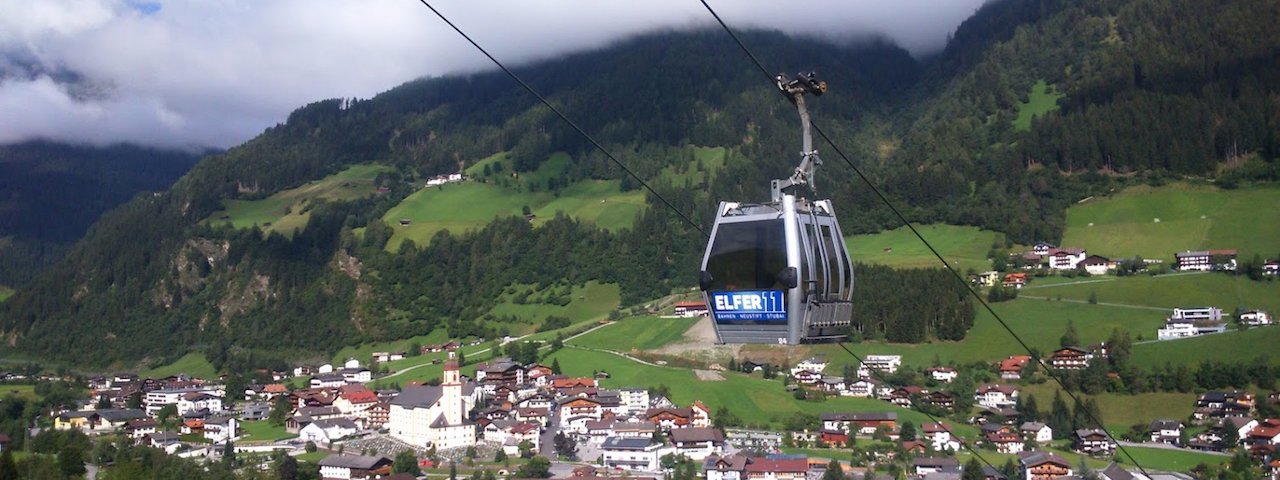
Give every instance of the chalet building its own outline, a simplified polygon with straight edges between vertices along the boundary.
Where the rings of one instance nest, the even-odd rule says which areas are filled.
[[[837,432],[867,435],[873,434],[877,429],[882,427],[891,432],[896,430],[897,413],[893,412],[857,412],[855,413],[824,413],[820,415],[824,432]]]
[[[1015,405],[1018,397],[1018,390],[1016,386],[1004,384],[985,384],[978,387],[974,398],[975,404],[986,407],[998,408]]]
[[[334,454],[326,457],[319,462],[321,478],[328,480],[374,478],[391,474],[393,461],[386,457],[376,456],[346,455]]]
[[[1019,430],[1007,425],[989,423],[982,425],[983,438],[986,443],[994,448],[997,452],[1005,454],[1015,454],[1024,451],[1024,439]]]
[[[606,468],[629,471],[636,471],[655,472],[659,471],[659,459],[663,444],[647,439],[608,437],[601,446],[602,463]]]
[[[974,285],[978,287],[990,287],[996,284],[1000,279],[1000,273],[996,271],[988,271],[980,273],[971,276],[971,280]]]
[[[1031,452],[1022,452],[1018,454],[1019,459],[1023,472],[1023,479],[1028,480],[1055,480],[1073,475],[1070,463],[1058,455],[1047,452],[1035,451]]]
[[[1054,245],[1044,242],[1037,242],[1033,247],[1031,253],[1037,256],[1043,256],[1048,255],[1050,251],[1056,248]]]
[[[956,437],[952,434],[950,426],[942,423],[926,423],[921,426],[923,437],[933,448],[933,450],[941,452],[950,451],[958,451],[961,447],[960,443]]]
[[[1237,266],[1237,250],[1226,250],[1188,251],[1176,253],[1175,256],[1177,269],[1181,271],[1235,271]]]
[[[674,429],[670,432],[669,439],[676,453],[684,455],[696,461],[701,461],[712,455],[720,455],[724,453],[725,445],[725,439],[723,433],[715,428],[703,427],[689,428]]]
[[[1021,379],[1021,374],[1024,366],[1033,360],[1029,355],[1015,355],[1007,358],[1001,361],[998,367],[1002,380],[1017,380]]]
[[[1025,439],[1041,444],[1045,444],[1052,440],[1052,429],[1044,423],[1036,422],[1024,422],[1019,429]]]
[[[926,370],[926,372],[933,380],[944,383],[950,383],[958,377],[958,373],[954,368],[948,367],[933,367]]]
[[[912,471],[914,475],[922,477],[933,474],[945,471],[952,471],[960,469],[960,462],[956,459],[952,457],[920,457],[912,460]]]
[[[1117,447],[1116,443],[1104,430],[1098,429],[1079,429],[1074,432],[1073,441],[1073,449],[1078,452],[1090,455],[1110,456],[1114,453]]]
[[[924,402],[937,408],[948,410],[954,409],[955,405],[955,398],[949,393],[941,391],[935,391],[927,394],[924,398]]]
[[[1105,257],[1097,255],[1091,255],[1080,262],[1079,266],[1091,275],[1097,276],[1106,274],[1116,268],[1116,262]]]
[[[513,388],[525,382],[525,370],[522,365],[507,358],[500,358],[476,367],[476,381],[479,382],[486,394],[492,395],[500,385]]]
[[[1058,248],[1056,249],[1051,249],[1046,256],[1050,268],[1057,270],[1074,270],[1084,261],[1087,256],[1087,252],[1083,249],[1079,248]]]
[[[1020,289],[1028,283],[1029,279],[1028,275],[1026,273],[1019,272],[1015,273],[1009,273],[1005,275],[1002,281],[1002,286],[1006,288],[1013,288]]]
[[[1087,350],[1077,347],[1066,347],[1054,351],[1050,358],[1050,364],[1054,369],[1073,370],[1081,370],[1087,368],[1094,355]]]
[[[1180,438],[1185,426],[1180,422],[1175,420],[1161,419],[1157,419],[1152,422],[1149,428],[1150,437],[1150,441],[1157,443],[1179,444]]]
[[[707,480],[805,480],[809,472],[809,462],[807,458],[797,458],[775,459],[755,457],[748,457],[740,454],[726,457],[708,456],[704,462],[704,473]]]
[[[1250,415],[1255,407],[1255,396],[1249,392],[1233,390],[1229,391],[1210,391],[1203,394],[1198,398],[1196,408],[1191,416],[1196,420],[1203,420],[1223,418],[1244,417]]]
[[[914,400],[913,397],[922,397],[928,393],[928,390],[918,386],[905,386],[894,389],[890,395],[889,400],[891,403],[904,408],[910,408]]]

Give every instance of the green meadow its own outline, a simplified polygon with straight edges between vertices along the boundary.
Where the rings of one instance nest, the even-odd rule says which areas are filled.
[[[1032,120],[1037,117],[1058,109],[1057,100],[1065,95],[1055,91],[1043,80],[1039,80],[1032,88],[1028,96],[1028,101],[1019,103],[1017,117],[1013,120],[1013,125],[1016,130],[1026,131],[1030,129]]]
[[[1050,285],[1041,285],[1034,282],[1021,293],[1030,296],[1039,296],[1086,301],[1095,294],[1098,302],[1148,306],[1170,309],[1178,307],[1217,306],[1229,315],[1237,306],[1245,309],[1259,308],[1272,312],[1280,312],[1280,282],[1252,281],[1246,277],[1217,273],[1190,272],[1155,276],[1141,275],[1126,277],[1103,276],[1077,279],[1073,282]],[[1147,336],[1152,337],[1155,331],[1151,331]]]
[[[309,218],[308,206],[318,200],[350,200],[376,194],[373,182],[379,173],[390,171],[390,167],[378,165],[354,165],[340,172],[298,187],[278,192],[266,198],[257,200],[224,200],[224,210],[213,213],[206,221],[212,223],[228,223],[237,228],[246,228],[257,225],[265,232],[277,232],[288,235],[305,226]]]
[[[16,292],[13,289],[2,285],[0,285],[0,303],[6,300]]]
[[[1159,365],[1172,364],[1185,364],[1193,368],[1202,361],[1209,360],[1235,362],[1250,361],[1260,356],[1268,358],[1273,362],[1280,360],[1280,350],[1275,346],[1280,345],[1280,327],[1271,326],[1241,331],[1228,330],[1224,333],[1167,341],[1155,341],[1133,345],[1132,362],[1136,365],[1149,368]]]
[[[716,172],[724,166],[727,158],[725,147],[695,147],[689,147],[692,159],[686,163],[669,165],[660,172],[659,178],[674,186],[692,188],[708,183],[714,178]]]
[[[487,313],[496,317],[514,316],[521,319],[521,323],[512,325],[514,335],[532,333],[549,316],[568,317],[571,324],[603,319],[620,304],[620,290],[617,284],[602,284],[591,280],[584,285],[572,286],[568,305],[563,306],[547,303],[533,303],[532,299],[538,299],[540,295],[545,295],[546,291],[539,291],[530,296],[530,300],[523,304],[515,302],[515,292],[534,290],[532,285],[516,285],[508,288],[513,291],[499,296],[498,303]]]
[[[161,378],[179,374],[184,374],[196,377],[208,379],[217,377],[217,373],[211,364],[202,353],[192,352],[185,355],[172,363],[141,372],[139,377]]]
[[[268,420],[261,420],[257,421],[246,421],[239,424],[239,433],[245,436],[236,441],[241,444],[257,442],[270,442],[297,437],[299,435],[287,433],[283,425],[278,426],[272,425]]]
[[[1239,249],[1241,260],[1249,260],[1256,254],[1264,258],[1274,258],[1280,252],[1280,186],[1274,185],[1227,190],[1209,186],[1176,184],[1161,187],[1135,186],[1111,196],[1093,199],[1070,208],[1067,213],[1067,227],[1062,245],[1088,248],[1089,252],[1113,258],[1130,258],[1137,255],[1172,263],[1175,252],[1208,249]]]
[[[619,180],[584,180],[564,187],[558,196],[544,189],[534,192],[502,186],[492,181],[485,183],[471,181],[425,188],[411,195],[384,215],[382,220],[395,230],[387,245],[388,251],[395,251],[404,240],[410,239],[419,245],[426,245],[435,234],[443,230],[456,234],[481,228],[498,217],[522,215],[524,207],[529,207],[536,225],[543,223],[560,213],[612,230],[630,227],[644,207],[644,194],[639,191],[621,192]]]
[[[1192,412],[1197,396],[1193,393],[1163,392],[1154,392],[1130,395],[1126,394],[1107,393],[1091,396],[1080,394],[1083,398],[1091,398],[1097,401],[1102,418],[1110,432],[1116,435],[1128,431],[1133,424],[1148,424],[1155,419],[1186,419]],[[1055,393],[1061,389],[1053,380],[1038,384],[1020,386],[1024,402],[1027,395],[1033,395],[1042,413],[1047,415]],[[1064,392],[1062,396],[1068,405],[1072,404],[1071,397]]]
[[[638,316],[613,322],[595,331],[569,341],[569,344],[601,349],[625,352],[656,349],[681,340],[685,332],[697,322],[700,318],[662,318],[651,316]]]
[[[848,251],[855,262],[871,263],[903,268],[943,268],[941,264],[931,251],[905,226],[894,230],[868,235],[855,235],[846,238]],[[921,235],[931,243],[953,267],[962,273],[969,269],[980,271],[990,270],[991,263],[987,256],[994,239],[1003,239],[1003,234],[975,227],[935,224],[915,226]]]
[[[38,396],[34,391],[35,385],[31,384],[7,384],[3,385],[0,385],[0,400],[11,395],[15,395],[21,398],[29,400],[35,400]]]

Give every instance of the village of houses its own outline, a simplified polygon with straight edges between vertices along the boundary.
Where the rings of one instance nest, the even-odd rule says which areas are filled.
[[[919,386],[891,386],[876,380],[902,367],[899,355],[867,355],[852,378],[829,375],[827,363],[814,357],[780,369],[790,387],[825,391],[829,394],[884,400],[884,410],[823,413],[812,430],[786,431],[716,427],[713,410],[698,400],[681,406],[645,388],[602,388],[596,378],[568,378],[541,364],[523,365],[502,357],[477,365],[473,379],[463,376],[451,349],[438,385],[409,384],[398,390],[370,390],[371,370],[352,360],[341,366],[297,367],[294,372],[273,372],[278,383],[252,385],[242,392],[228,392],[217,381],[179,376],[150,380],[126,374],[90,379],[91,394],[82,410],[53,413],[53,429],[79,429],[91,435],[121,433],[141,444],[186,457],[217,458],[230,441],[237,452],[283,452],[293,455],[316,449],[329,452],[319,463],[323,479],[390,478],[393,455],[411,449],[425,468],[461,460],[465,454],[481,460],[539,455],[557,459],[552,474],[586,480],[608,477],[663,478],[665,459],[684,457],[698,463],[706,480],[814,480],[826,472],[828,460],[781,453],[784,446],[844,446],[860,441],[885,441],[894,448],[876,450],[866,464],[843,466],[849,478],[891,478],[873,468],[880,462],[897,462],[911,479],[959,480],[962,465],[954,454],[971,449],[1017,455],[1017,477],[1030,480],[1075,479],[1081,468],[1048,446],[1108,460],[1115,454],[1118,442],[1100,428],[1057,433],[1041,421],[1018,422],[1019,380],[1032,357],[1015,355],[992,365],[1003,383],[978,385],[972,397],[978,434],[963,438],[947,420],[916,425],[900,420],[898,407],[949,411],[957,403],[951,392]],[[1253,419],[1255,402],[1280,402],[1278,394],[1260,399],[1244,392],[1212,391],[1201,395],[1188,418],[1210,427],[1187,441],[1185,421],[1172,418],[1151,423],[1147,443],[1215,451],[1241,447],[1269,461],[1280,441],[1280,419]],[[243,442],[245,424],[266,421],[277,404],[288,409],[285,429],[293,438],[264,442]],[[1088,350],[1063,348],[1045,359],[1051,369],[1084,369],[1094,357]],[[1113,463],[1093,473],[1109,480],[1144,478],[1189,479],[1181,473],[1153,473],[1149,478]],[[931,385],[946,385],[958,377],[955,368],[939,366],[926,370]],[[310,375],[308,388],[289,389],[283,382],[291,375]],[[1009,475],[986,466],[984,478],[1009,480]],[[378,352],[373,361],[400,359],[405,354]],[[1280,460],[1268,463],[1273,479],[1280,475]],[[452,343],[427,349],[457,348]],[[744,368],[768,368],[746,362]],[[567,447],[556,436],[571,439]]]
[[[825,361],[813,357],[792,365],[767,365],[742,360],[742,370],[776,369],[787,379],[780,388],[813,390],[831,395],[877,399],[885,402],[883,410],[824,412],[812,428],[792,432],[717,426],[712,409],[698,400],[682,406],[646,388],[603,388],[596,378],[567,378],[540,364],[523,365],[502,357],[477,365],[473,379],[462,375],[453,352],[464,345],[451,342],[422,348],[423,353],[449,351],[439,383],[411,384],[395,389],[370,389],[374,371],[353,358],[342,365],[298,366],[290,372],[271,372],[275,383],[252,385],[242,392],[230,392],[217,380],[177,376],[155,379],[126,374],[89,379],[90,396],[80,409],[52,413],[53,429],[79,429],[91,435],[122,433],[138,443],[181,456],[217,458],[229,442],[237,452],[328,452],[319,462],[323,479],[390,478],[393,455],[409,449],[427,468],[473,456],[479,460],[540,455],[556,459],[554,475],[589,480],[608,477],[660,478],[667,474],[663,459],[686,458],[698,463],[705,480],[815,480],[829,467],[826,459],[782,453],[784,447],[834,447],[852,445],[863,439],[894,446],[873,451],[868,462],[843,467],[848,478],[891,478],[875,465],[896,461],[910,479],[959,480],[962,466],[954,454],[972,450],[1017,455],[1015,477],[1027,480],[1081,479],[1080,465],[1059,454],[1068,451],[1101,459],[1113,458],[1120,443],[1101,428],[1056,433],[1043,421],[1018,421],[1021,376],[1039,366],[1060,371],[1082,370],[1107,355],[1105,344],[1063,347],[1046,355],[1038,366],[1030,355],[1013,355],[989,366],[1001,383],[979,384],[972,394],[974,435],[959,435],[951,420],[913,424],[899,418],[900,408],[955,413],[958,393],[945,387],[961,374],[953,367],[939,365],[923,370],[929,385],[892,385],[881,380],[903,368],[900,355],[865,355],[854,374],[833,375]],[[1154,420],[1140,443],[1206,451],[1244,449],[1263,462],[1272,478],[1280,480],[1280,460],[1273,459],[1280,437],[1280,419],[1254,418],[1257,402],[1280,403],[1280,393],[1260,399],[1245,391],[1210,391],[1200,395],[1187,418]],[[1038,244],[1022,261],[1036,268],[1105,274],[1117,268],[1116,262],[1075,249]],[[1163,340],[1224,331],[1225,320],[1221,307],[1176,308],[1156,337]],[[1233,250],[1177,253],[1177,270],[1232,270],[1236,265]],[[269,421],[273,409],[282,409],[287,440],[246,442],[245,425]],[[1182,473],[1141,473],[1114,463],[1088,473],[1107,480],[1192,478]],[[1022,288],[1032,277],[1027,270],[1009,273],[987,272],[972,277],[977,285]],[[705,316],[707,308],[700,301],[676,304],[676,316]],[[1264,311],[1247,311],[1237,320],[1251,327],[1273,323]],[[404,359],[404,352],[376,352],[370,360],[380,363]],[[985,479],[1012,480],[1007,473],[984,466]],[[288,388],[287,381],[295,377],[307,379],[305,388]],[[1265,274],[1276,275],[1278,263],[1267,261]],[[742,418],[747,425],[764,423]],[[1186,434],[1194,424],[1197,435]]]

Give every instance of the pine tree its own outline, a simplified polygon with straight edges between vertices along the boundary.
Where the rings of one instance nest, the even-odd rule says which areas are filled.
[[[1053,432],[1054,438],[1068,438],[1070,430],[1072,429],[1072,419],[1071,412],[1061,395],[1061,391],[1056,391],[1048,423]]]
[[[961,480],[985,480],[984,473],[982,467],[975,458],[970,458],[968,462],[964,465],[962,473]]]
[[[1064,334],[1060,339],[1060,347],[1068,347],[1079,346],[1080,340],[1073,321],[1069,320]]]
[[[826,470],[822,476],[822,480],[845,480],[845,476],[843,472],[843,468],[838,460],[832,459],[828,464]]]
[[[1023,404],[1023,409],[1019,411],[1023,418],[1023,421],[1037,422],[1042,420],[1040,411],[1039,411],[1037,402],[1034,395],[1027,394],[1025,402]]]
[[[551,368],[552,373],[557,375],[561,374],[561,367],[559,363],[558,358],[554,359],[550,368]]]

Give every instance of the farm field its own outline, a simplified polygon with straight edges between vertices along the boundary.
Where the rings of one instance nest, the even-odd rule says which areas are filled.
[[[1013,125],[1016,130],[1026,131],[1030,129],[1032,120],[1036,117],[1058,109],[1057,100],[1064,95],[1053,90],[1043,79],[1032,86],[1027,102],[1020,102],[1018,106],[1018,116],[1013,120]]]
[[[304,211],[309,204],[317,200],[349,200],[376,194],[373,183],[378,174],[391,170],[390,167],[378,165],[356,165],[320,180],[313,181],[298,187],[278,192],[266,198],[258,200],[224,200],[225,210],[213,213],[205,222],[214,223],[228,223],[237,228],[246,228],[258,225],[265,232],[278,232],[287,236],[305,226],[309,218],[309,213]]]
[[[1280,327],[1271,326],[1241,331],[1228,330],[1224,333],[1177,340],[1148,342],[1134,345],[1131,360],[1135,365],[1148,368],[1168,364],[1186,364],[1193,368],[1203,360],[1230,361],[1250,361],[1260,356],[1268,358],[1273,362],[1280,361],[1280,352],[1275,347],[1280,344]]]
[[[1141,332],[1153,332],[1164,323],[1164,313],[1131,308],[1018,298],[1012,301],[993,304],[994,308],[1016,333],[1032,347],[1046,353],[1057,348],[1059,339],[1065,331],[1069,320],[1074,323],[1082,341],[1087,344],[1106,340],[1115,328],[1127,329],[1134,335]],[[847,346],[859,355],[878,354],[892,354],[903,355],[903,364],[922,367],[932,366],[936,358],[943,362],[965,363],[997,360],[1013,354],[1025,354],[1025,350],[986,312],[979,307],[974,326],[964,340],[957,342],[945,341],[921,344],[892,344],[868,341]],[[857,362],[837,345],[810,346],[807,354],[792,350],[793,361],[813,353],[823,354],[831,363],[827,372],[839,372],[842,365]],[[771,351],[781,351],[774,346],[752,345],[743,348],[744,355],[749,358],[755,355],[769,356]]]
[[[1093,199],[1069,208],[1063,245],[1087,248],[1089,252],[1113,258],[1130,258],[1137,255],[1172,263],[1174,253],[1187,250],[1214,249],[1238,249],[1242,260],[1249,260],[1256,254],[1266,258],[1280,254],[1280,248],[1275,239],[1280,237],[1280,186],[1274,185],[1227,190],[1209,186],[1176,184],[1162,187],[1134,186],[1112,196]]]
[[[612,354],[567,347],[544,359],[544,364],[557,358],[568,376],[590,376],[594,371],[605,370],[611,375],[600,383],[606,387],[654,387],[664,384],[670,389],[674,403],[686,405],[700,399],[713,411],[723,406],[750,424],[765,424],[778,425],[795,412],[804,412],[816,415],[822,412],[857,411],[895,411],[901,420],[910,420],[918,425],[928,421],[924,414],[900,408],[878,400],[839,397],[820,402],[796,400],[784,388],[781,381],[763,379],[738,373],[724,372],[725,381],[699,381],[691,370],[646,365]],[[975,431],[971,426],[957,425],[956,432],[971,438]]]
[[[697,322],[700,318],[663,318],[648,316],[641,316],[619,320],[597,330],[567,342],[573,345],[624,352],[656,349],[682,339],[684,333]]]
[[[209,379],[217,377],[217,373],[214,368],[202,353],[193,352],[187,354],[170,364],[144,371],[139,374],[142,378],[162,378],[179,374],[186,374],[191,376]]]
[[[1206,272],[1168,274],[1155,276],[1139,275],[1128,277],[1117,277],[1109,276],[1077,279],[1077,283],[1067,283],[1055,285],[1040,285],[1033,283],[1021,293],[1030,296],[1039,296],[1087,301],[1091,294],[1096,294],[1098,302],[1149,306],[1171,309],[1177,307],[1217,306],[1229,314],[1237,307],[1246,309],[1259,308],[1273,312],[1280,311],[1280,282],[1264,282],[1252,281],[1245,277]],[[1147,337],[1155,336],[1153,331],[1147,332]]]
[[[620,192],[620,181],[586,180],[565,187],[558,198],[550,192],[542,191],[534,193],[518,191],[489,183],[468,182],[425,188],[412,194],[382,217],[383,221],[395,230],[387,245],[388,251],[395,251],[404,240],[411,239],[418,245],[427,245],[435,234],[444,229],[457,234],[483,227],[497,217],[522,215],[523,206],[529,206],[535,216],[534,225],[543,223],[561,212],[580,220],[591,222],[603,228],[616,229],[627,227],[633,224],[637,214],[644,208],[644,196],[640,191]],[[401,225],[402,220],[410,221],[409,225]]]
[[[895,230],[869,235],[856,235],[845,238],[849,252],[855,262],[881,264],[894,267],[911,268],[942,268],[941,262],[905,226]],[[969,269],[977,271],[989,270],[992,265],[986,256],[995,238],[1003,239],[1003,234],[975,227],[935,224],[918,226],[917,230],[961,273]]]
[[[5,384],[0,386],[0,399],[13,395],[30,400],[35,399],[38,397],[34,391],[35,384]]]

